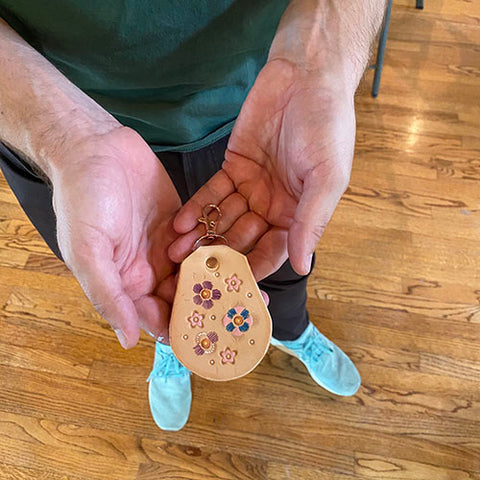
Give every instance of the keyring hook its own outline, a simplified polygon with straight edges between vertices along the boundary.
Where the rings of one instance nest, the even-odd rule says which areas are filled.
[[[228,239],[224,236],[216,233],[217,226],[218,222],[222,216],[221,210],[216,204],[211,203],[204,206],[202,210],[203,212],[203,216],[198,218],[198,222],[205,224],[206,234],[198,238],[194,243],[193,250],[196,250],[200,245],[203,240],[211,240],[220,239],[224,241],[228,247],[229,245]],[[213,211],[217,212],[216,218],[209,218]]]
[[[208,204],[203,207],[203,217],[199,217],[197,220],[201,223],[204,223],[206,227],[206,235],[216,235],[216,230],[218,222],[222,216],[222,212],[218,206],[214,204]],[[215,219],[211,219],[209,216],[213,211],[217,211],[217,215]],[[210,209],[210,211],[207,210]]]

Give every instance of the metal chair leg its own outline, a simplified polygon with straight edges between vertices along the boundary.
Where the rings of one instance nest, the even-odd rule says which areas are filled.
[[[375,71],[373,84],[372,91],[372,95],[375,99],[378,96],[383,66],[384,62],[384,58],[388,33],[393,0],[388,0],[384,23],[381,33],[377,52],[377,56],[375,66]]]

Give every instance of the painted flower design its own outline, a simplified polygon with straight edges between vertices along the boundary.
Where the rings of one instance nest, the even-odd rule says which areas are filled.
[[[196,337],[196,344],[193,348],[195,353],[200,356],[200,355],[212,353],[216,348],[216,344],[218,341],[218,335],[212,331],[207,333],[201,331]]]
[[[204,324],[203,323],[204,315],[199,313],[195,310],[194,310],[190,316],[187,319],[190,324],[192,328],[199,326],[197,327],[203,328]]]
[[[226,349],[220,352],[220,355],[222,364],[229,364],[227,363],[234,364],[235,362],[235,358],[237,354],[237,350],[231,350],[228,346]]]
[[[243,334],[248,331],[253,322],[253,320],[248,310],[242,306],[238,306],[233,308],[229,309],[227,313],[223,319],[223,324],[228,332],[230,332],[235,336],[239,336]]]
[[[224,283],[228,284],[226,288],[228,292],[239,292],[240,285],[244,282],[241,281],[236,274],[233,274],[230,278],[226,278]]]
[[[209,281],[205,281],[201,284],[197,282],[193,287],[193,291],[196,295],[193,297],[193,300],[196,305],[202,305],[206,309],[211,309],[213,306],[213,300],[217,300],[221,298],[221,294],[220,290],[213,288],[213,284]]]

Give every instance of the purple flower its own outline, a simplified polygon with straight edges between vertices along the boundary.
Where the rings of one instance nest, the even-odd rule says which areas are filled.
[[[221,298],[221,294],[220,290],[213,288],[213,284],[209,281],[205,281],[201,284],[197,282],[193,287],[193,292],[196,294],[193,298],[193,302],[197,305],[202,305],[206,309],[211,309],[213,306],[213,300],[217,300]]]
[[[208,354],[213,352],[216,348],[216,344],[218,341],[218,335],[212,331],[207,333],[201,332],[197,335],[196,340],[196,344],[193,348],[195,353],[200,356],[206,353]]]

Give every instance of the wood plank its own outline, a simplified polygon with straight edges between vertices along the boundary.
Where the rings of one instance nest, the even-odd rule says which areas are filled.
[[[48,352],[55,352],[68,362],[82,364],[91,364],[92,360],[98,360],[108,362],[114,362],[118,364],[136,366],[140,365],[144,366],[153,364],[153,358],[154,352],[153,339],[142,333],[142,342],[132,350],[126,351],[120,346],[113,332],[108,338],[84,335],[76,332],[73,328],[67,329],[61,329],[54,326],[44,325],[29,318],[9,317],[4,319],[0,317],[0,338],[6,343],[23,348],[33,348]]]
[[[159,478],[167,480],[187,479],[192,480],[258,480],[266,479],[266,461],[255,459],[222,451],[212,451],[212,449],[170,444],[164,441],[144,439],[142,443],[142,447],[151,462],[141,464],[137,475],[136,480],[155,480]]]
[[[440,376],[447,376],[470,381],[477,382],[480,378],[480,364],[477,362],[471,362],[464,360],[459,360],[441,355],[435,355],[421,352],[419,356],[420,360],[419,370],[422,372],[436,374]]]
[[[220,414],[212,405],[217,396],[227,405],[235,404],[235,392],[230,393],[227,386],[221,385],[214,390],[202,382],[197,382],[197,392],[202,387],[202,406],[193,409],[191,420],[198,424],[213,424],[225,431],[243,431],[248,424],[248,434],[278,436],[277,441],[291,437],[303,438],[308,445],[317,445],[318,455],[331,454],[328,466],[333,472],[350,474],[346,468],[335,464],[334,452],[346,454],[360,444],[364,450],[389,452],[393,455],[401,453],[416,461],[425,459],[448,468],[466,467],[476,472],[480,466],[478,460],[480,451],[475,446],[475,441],[470,445],[465,443],[465,438],[478,438],[480,424],[469,420],[451,419],[447,427],[441,433],[437,420],[426,415],[408,414],[371,408],[364,408],[360,405],[352,405],[349,400],[337,399],[322,400],[323,394],[317,399],[311,397],[307,400],[299,395],[291,393],[291,388],[275,387],[282,401],[261,392],[268,383],[265,376],[259,381],[244,381],[242,387],[242,405],[237,405],[230,415]],[[300,456],[298,461],[288,463],[306,466]],[[285,411],[285,401],[289,406],[289,415]],[[251,402],[257,398],[254,408]],[[325,465],[327,459],[321,459]]]
[[[2,308],[5,304],[10,296],[11,295],[12,287],[7,285],[4,285],[0,283],[0,308]]]
[[[17,439],[27,443],[40,444],[54,448],[66,448],[78,453],[109,458],[113,461],[122,460],[139,463],[147,461],[149,457],[145,454],[143,450],[138,448],[139,439],[131,435],[126,435],[80,425],[59,423],[46,418],[38,418],[17,414],[3,413],[0,419],[1,433],[11,439]]]
[[[363,344],[357,342],[353,345],[349,343],[341,342],[335,342],[342,348],[360,369],[365,365],[376,365],[400,370],[417,371],[420,369],[420,354],[402,350],[398,350]]]
[[[3,436],[0,445],[0,455],[4,462],[11,465],[24,467],[35,470],[52,470],[57,473],[78,478],[89,478],[97,480],[110,480],[112,476],[112,460],[99,455],[95,457],[95,461],[91,461],[92,457],[90,453],[83,454],[77,453],[68,448],[54,448],[37,443],[26,442],[16,439],[11,439]],[[117,459],[114,464],[115,478],[120,480],[133,478],[138,468],[138,464]]]
[[[429,317],[424,315],[410,313],[399,310],[387,310],[371,306],[367,307],[352,304],[309,299],[308,306],[312,315],[317,318],[323,333],[334,340],[354,344],[358,342],[373,345],[379,345],[383,348],[403,349],[412,352],[425,352],[474,361],[480,361],[480,350],[478,325],[469,323],[462,323],[462,328],[456,328],[455,321]],[[448,335],[454,330],[456,335]]]
[[[469,323],[480,323],[480,304],[475,304],[455,302],[451,303],[421,296],[400,294],[384,291],[380,288],[374,289],[368,289],[362,288],[351,282],[341,282],[325,279],[319,283],[311,282],[308,289],[309,295],[322,300],[350,303],[366,306],[375,306],[380,308],[398,310],[420,314],[427,314],[431,317],[435,317],[461,321]]]
[[[0,267],[21,267],[25,265],[27,261],[28,257],[28,252],[20,249],[10,249],[10,245],[4,241],[3,243],[0,237]]]
[[[151,366],[149,364],[145,365],[140,365],[122,364],[104,361],[94,360],[88,374],[88,380],[91,382],[104,385],[114,385],[119,382],[119,377],[122,377],[122,386],[135,387],[144,387],[151,370]],[[152,353],[152,365],[153,363],[153,350]]]
[[[75,415],[76,423],[100,429],[108,422],[112,430],[125,434],[134,434],[146,437],[158,437],[158,430],[151,419],[146,396],[146,384],[136,389],[123,386],[120,381],[113,385],[102,385],[64,377],[59,377],[10,367],[11,375],[6,375],[5,369],[0,364],[0,376],[2,380],[0,392],[0,411],[33,416],[41,414],[50,418],[59,423],[68,422],[71,415]],[[341,449],[320,448],[316,445],[303,444],[298,446],[295,440],[264,432],[257,440],[253,441],[252,437],[241,430],[237,432],[233,429],[228,432],[229,438],[234,439],[233,443],[225,444],[223,435],[218,435],[215,429],[211,431],[203,426],[201,421],[195,421],[195,409],[193,410],[189,427],[178,433],[163,432],[164,437],[172,442],[199,447],[205,446],[234,454],[263,459],[272,455],[279,460],[285,458],[294,463],[298,463],[299,458],[330,470],[338,472],[351,473],[353,469],[353,455]],[[21,377],[21,392],[10,392],[17,383]],[[205,408],[197,404],[197,410]]]
[[[54,352],[44,351],[30,348],[20,347],[0,342],[0,365],[7,366],[18,367],[60,375],[69,376],[77,378],[87,378],[90,370],[90,365],[84,365],[69,361],[61,356]]]
[[[360,478],[359,476],[337,474],[333,474],[330,472],[325,472],[320,469],[308,468],[285,464],[272,462],[269,462],[267,471],[268,473],[267,480],[290,480],[294,479],[309,480],[352,480]]]
[[[444,469],[428,463],[414,462],[402,459],[378,456],[361,453],[357,453],[355,472],[363,476],[362,478],[374,478],[384,480],[432,480],[430,479],[447,480],[451,479],[460,480],[472,480],[480,478],[478,475],[460,468],[456,469]]]
[[[80,480],[79,477],[68,476],[51,471],[42,470],[10,465],[0,462],[0,480],[75,480]]]
[[[25,287],[14,287],[10,296],[2,310],[2,314],[7,318],[18,317],[28,318],[32,321],[37,322],[44,326],[48,326],[68,330],[74,329],[76,334],[88,336],[96,336],[109,341],[115,335],[109,325],[96,311],[83,293],[76,284],[72,282],[72,287],[76,293],[68,294],[68,292],[60,293],[50,292],[46,295],[46,291]],[[143,336],[139,341],[143,343],[152,341]]]
[[[71,277],[72,274],[65,264],[56,258],[52,253],[48,254],[39,254],[34,253],[30,254],[26,263],[23,270],[39,271],[41,272],[59,276]]]
[[[81,287],[71,273],[67,275],[61,275],[59,279],[57,275],[53,275],[46,271],[37,271],[26,269],[0,267],[0,284],[2,285],[19,287],[24,286],[28,288],[40,291],[43,295],[48,297],[49,293],[56,293],[75,296],[82,296],[83,294]]]
[[[427,374],[422,372],[402,372],[380,367],[373,369],[371,365],[366,365],[361,367],[363,386],[358,396],[364,404],[376,408],[407,412],[443,418],[449,417],[468,420],[475,422],[480,418],[480,391],[476,378],[469,378],[467,382],[454,377],[443,375],[440,383],[438,375]],[[443,435],[450,436],[446,432],[441,433],[437,429],[438,439]],[[447,442],[453,441],[453,431]]]

